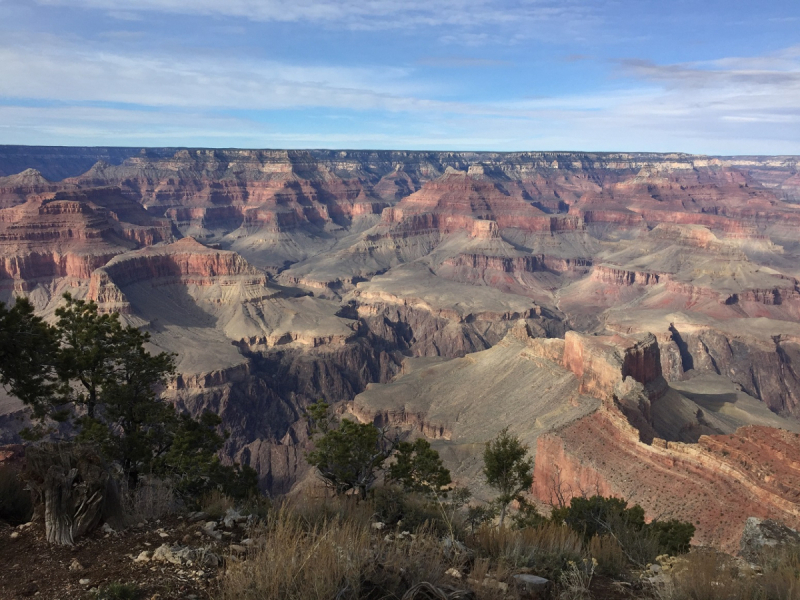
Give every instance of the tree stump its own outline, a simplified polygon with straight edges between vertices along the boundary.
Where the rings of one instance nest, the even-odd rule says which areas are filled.
[[[29,447],[27,454],[27,476],[39,501],[43,503],[46,538],[49,543],[71,546],[76,539],[88,533],[99,525],[105,508],[109,478],[109,473],[98,453],[90,446],[60,442],[62,443],[45,443]]]

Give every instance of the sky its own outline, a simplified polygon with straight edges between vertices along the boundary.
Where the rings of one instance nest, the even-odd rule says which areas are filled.
[[[800,1],[671,0],[0,0],[0,144],[523,151],[536,150],[690,152],[700,154],[800,154]]]

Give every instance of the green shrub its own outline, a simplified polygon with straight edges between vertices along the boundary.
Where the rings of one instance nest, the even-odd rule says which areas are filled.
[[[528,502],[523,498],[519,498],[518,501],[519,506],[517,512],[512,515],[511,519],[513,528],[522,529],[532,527],[538,527],[547,522],[547,518],[540,514],[534,505]]]
[[[11,525],[17,525],[29,522],[33,515],[33,505],[30,492],[25,489],[24,484],[20,479],[17,470],[9,466],[0,466],[0,519]]]
[[[100,589],[95,596],[95,600],[135,600],[140,597],[140,590],[137,585],[130,583],[126,583],[114,582]]]
[[[680,554],[688,552],[690,548],[690,543],[695,531],[695,526],[688,522],[683,522],[676,520],[670,520],[668,521],[654,521],[646,526],[657,538],[660,552],[674,556]]]
[[[372,490],[371,500],[374,512],[375,518],[391,528],[397,528],[408,531],[413,531],[423,527],[433,533],[444,534],[449,533],[449,527],[439,506],[429,496],[415,493],[405,493],[401,488],[393,486],[382,486]]]
[[[609,535],[615,539],[628,560],[639,567],[653,561],[660,553],[674,555],[688,551],[695,528],[691,523],[674,520],[645,523],[644,511],[638,504],[628,508],[627,501],[619,498],[595,495],[589,498],[579,497],[572,498],[569,506],[553,509],[551,519],[554,523],[564,523],[583,536],[585,545],[597,536]]]
[[[608,532],[613,521],[615,525],[624,524],[635,529],[640,529],[645,525],[644,510],[638,505],[628,508],[627,501],[619,498],[595,495],[589,498],[581,497],[573,497],[568,507],[553,509],[551,520],[557,523],[565,523],[577,532],[583,535],[585,543],[589,542],[594,536]]]
[[[545,523],[538,527],[522,529],[484,525],[473,534],[466,535],[465,543],[474,553],[477,558],[488,559],[492,567],[501,567],[513,569],[526,568],[534,568],[536,573],[548,578],[557,579],[570,563],[583,560],[583,543],[580,535],[570,528],[551,523]]]

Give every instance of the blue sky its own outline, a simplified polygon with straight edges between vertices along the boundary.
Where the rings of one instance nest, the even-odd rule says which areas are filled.
[[[800,154],[800,2],[796,0],[765,2],[702,0],[196,0],[0,0],[0,144],[501,150],[680,151],[711,154]]]

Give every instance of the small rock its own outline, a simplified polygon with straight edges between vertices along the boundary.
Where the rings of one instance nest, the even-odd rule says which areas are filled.
[[[384,529],[386,525],[382,522],[373,522],[371,525],[372,529],[377,530],[379,531]]]
[[[247,552],[247,548],[245,546],[234,544],[233,543],[230,547],[231,552],[235,553],[236,554],[244,554]]]
[[[223,523],[226,528],[232,528],[236,524],[247,519],[246,516],[241,514],[236,510],[230,507],[226,512],[226,513],[223,519]]]
[[[168,534],[164,532],[160,532],[159,535],[162,539],[164,539],[170,537],[169,534]]]
[[[241,544],[248,547],[253,545],[254,543],[254,541],[250,538],[246,538],[241,541]]]
[[[463,576],[462,574],[458,569],[454,568],[450,568],[444,573],[449,576],[457,579],[461,579]]]
[[[212,521],[208,521],[203,527],[203,533],[217,540],[221,540],[222,536],[221,532],[216,531],[216,522]]]
[[[69,571],[75,572],[80,571],[84,569],[83,565],[75,558],[74,557],[69,567]]]
[[[208,518],[208,514],[202,511],[198,511],[190,514],[187,519],[192,523],[204,520]]]
[[[211,567],[216,568],[221,564],[221,560],[219,556],[212,552],[205,552],[205,553],[200,560],[201,564],[206,567]]]
[[[104,523],[101,529],[103,533],[108,534],[113,534],[117,532],[107,523]]]
[[[152,556],[152,552],[148,551],[142,551],[134,560],[134,562],[142,563],[150,561]]]
[[[10,534],[10,539],[14,540],[19,538],[20,537],[20,533],[16,531]]]
[[[471,552],[463,543],[448,536],[442,540],[442,545],[449,555],[453,556],[456,555],[470,555]]]
[[[740,543],[740,556],[751,562],[756,562],[764,549],[784,547],[800,544],[800,533],[782,523],[770,519],[763,520],[752,517],[747,519]]]
[[[550,580],[531,574],[518,574],[513,576],[515,582],[527,592],[533,595],[543,596],[546,591],[550,586]]]
[[[651,564],[649,568],[650,572],[657,574],[661,573],[662,569],[661,565],[657,564]]]
[[[186,534],[182,539],[182,541],[184,544],[188,544],[191,542],[192,538],[190,534]]]
[[[172,564],[180,565],[181,561],[180,558],[176,557],[171,548],[166,544],[161,545],[153,553],[152,560],[158,562],[168,562]]]
[[[87,578],[84,578],[79,580],[79,585],[88,585],[90,582],[91,581]]]

